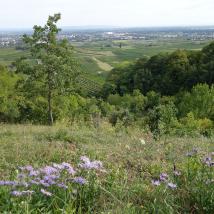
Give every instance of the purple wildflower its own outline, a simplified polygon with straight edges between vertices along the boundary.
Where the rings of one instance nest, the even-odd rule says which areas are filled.
[[[80,159],[81,161],[86,162],[90,162],[90,159],[89,158],[85,156],[81,156]]]
[[[46,175],[45,177],[44,175],[44,180],[54,180],[59,178],[59,176],[57,175]]]
[[[52,196],[52,193],[47,191],[43,189],[39,190],[42,191],[40,192],[47,196]]]
[[[58,187],[66,189],[69,187],[67,186],[63,183],[60,183],[56,185],[58,186]]]
[[[206,165],[210,167],[210,166],[214,166],[214,162],[213,162],[211,157],[205,157],[204,162]]]
[[[61,164],[66,170],[66,168],[70,168],[72,166],[68,163],[64,162]]]
[[[27,176],[25,174],[21,173],[17,175],[17,178],[21,180],[25,178]]]
[[[161,181],[165,181],[168,180],[168,174],[164,173],[161,173],[160,175],[160,179]]]
[[[63,162],[62,165],[67,172],[72,175],[74,175],[76,172],[70,164],[68,163]]]
[[[39,185],[41,183],[35,180],[31,180],[30,183],[32,184]]]
[[[172,189],[176,189],[177,187],[177,185],[170,182],[167,184],[168,187]]]
[[[0,181],[0,186],[13,186],[17,185],[17,182],[13,181]]]
[[[4,186],[5,185],[5,181],[0,181],[0,186]]]
[[[56,183],[54,180],[59,177],[55,176],[47,175],[48,176],[44,176],[43,180],[50,185],[52,185]]]
[[[205,157],[204,162],[209,161],[213,160],[212,159],[212,158],[208,156],[209,157]]]
[[[37,170],[32,170],[31,172],[30,170],[29,176],[33,177],[31,176],[37,176],[41,173]]]
[[[85,178],[81,177],[77,177],[73,179],[74,182],[79,184],[82,185],[86,184],[87,182],[87,180]]]
[[[160,180],[152,180],[152,184],[155,186],[159,186],[160,184]]]
[[[22,192],[18,191],[13,191],[12,190],[11,195],[18,197],[23,195]]]
[[[57,169],[62,170],[64,169],[64,166],[62,164],[58,164],[54,163],[53,166],[53,167]]]
[[[69,168],[68,167],[67,172],[72,175],[73,175],[77,172],[72,168],[73,167]]]
[[[55,174],[53,173],[58,173],[58,169],[55,168],[51,166],[48,166],[44,167],[42,170],[41,168],[41,172],[45,173],[46,175]]]
[[[51,185],[48,183],[44,180],[40,180],[40,184],[46,187],[49,187]]]
[[[24,191],[12,191],[11,193],[12,195],[17,197],[25,195],[30,195],[34,193],[34,191],[28,190]]]
[[[34,168],[30,165],[29,165],[24,168],[28,171],[32,171],[33,169]]]
[[[103,168],[102,162],[100,161],[90,161],[90,159],[88,157],[84,156],[83,156],[79,159],[81,159],[83,163],[80,163],[79,166],[84,169],[98,169],[96,170]]]
[[[95,169],[99,169],[103,167],[103,165],[101,161],[94,161],[92,162],[93,164]]]

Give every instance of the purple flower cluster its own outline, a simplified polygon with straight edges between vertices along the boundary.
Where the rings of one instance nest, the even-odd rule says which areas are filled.
[[[100,161],[98,161],[94,160],[96,161],[91,161],[88,157],[84,156],[83,156],[79,159],[81,159],[82,163],[79,164],[80,167],[84,169],[94,169],[99,170],[103,168],[102,162]]]
[[[214,159],[213,161],[212,156],[207,156],[209,157],[205,157],[203,162],[205,162],[203,163],[210,167],[213,166],[214,166]]]
[[[160,186],[162,182],[163,183],[166,183],[167,187],[169,187],[171,189],[176,189],[177,187],[177,185],[169,181],[169,175],[166,173],[161,173],[159,177],[159,179],[154,179],[151,181],[153,186]],[[175,172],[178,177],[181,173],[178,171],[174,171],[174,175],[175,174]]]
[[[167,181],[169,176],[168,175],[167,173],[161,173],[160,176],[160,180],[165,182],[166,181]]]
[[[159,186],[161,183],[161,181],[159,180],[152,180],[152,184],[155,186]]]
[[[177,185],[171,182],[170,182],[166,185],[168,185],[168,187],[172,189],[176,189],[177,187]]]
[[[86,184],[87,182],[87,180],[85,178],[81,177],[77,177],[73,179],[74,182],[79,184],[82,185]]]
[[[31,195],[36,192],[34,190],[39,188],[41,193],[46,196],[51,196],[54,194],[48,189],[59,188],[64,189],[64,190],[68,189],[70,184],[75,184],[84,185],[89,182],[83,177],[76,175],[81,173],[81,169],[100,169],[103,167],[101,161],[90,161],[89,157],[83,156],[85,157],[81,157],[81,162],[79,165],[80,168],[76,170],[68,163],[64,162],[60,164],[55,163],[41,168],[36,169],[30,165],[22,167],[19,167],[19,173],[17,177],[16,181],[0,181],[0,186],[11,186],[12,190],[11,195],[19,197],[22,196]]]
[[[13,191],[12,190],[11,195],[16,196],[20,196],[31,195],[35,192],[34,191],[28,190],[24,191]]]
[[[16,186],[17,184],[17,182],[15,181],[0,181],[0,186]]]

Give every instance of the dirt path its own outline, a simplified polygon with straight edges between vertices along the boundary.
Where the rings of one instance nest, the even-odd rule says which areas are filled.
[[[107,63],[104,62],[100,60],[95,57],[92,57],[92,58],[97,64],[100,68],[101,69],[105,71],[110,71],[114,68],[112,66]]]

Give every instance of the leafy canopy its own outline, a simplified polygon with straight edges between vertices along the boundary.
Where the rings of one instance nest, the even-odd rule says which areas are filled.
[[[18,61],[17,66],[17,72],[25,73],[26,77],[23,82],[24,91],[28,91],[31,96],[39,94],[47,98],[48,104],[48,109],[49,123],[52,124],[53,122],[52,109],[52,99],[56,96],[68,94],[74,89],[75,78],[77,77],[78,73],[77,64],[73,56],[72,49],[66,39],[60,40],[56,37],[60,31],[56,24],[60,20],[61,16],[60,14],[56,14],[53,16],[49,16],[48,20],[44,27],[39,26],[35,25],[33,34],[29,36],[30,35],[24,35],[23,39],[26,44],[30,49],[31,57],[27,59],[22,59]]]

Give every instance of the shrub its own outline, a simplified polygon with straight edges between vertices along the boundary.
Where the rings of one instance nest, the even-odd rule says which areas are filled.
[[[213,122],[209,119],[206,118],[202,119],[196,119],[193,113],[194,112],[191,112],[187,114],[187,116],[181,119],[180,118],[180,123],[181,123],[179,127],[178,128],[177,133],[180,135],[186,135],[193,136],[198,135],[200,134],[208,137],[209,135],[210,137],[213,131]]]

